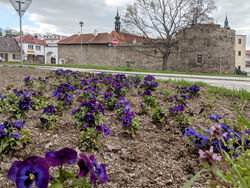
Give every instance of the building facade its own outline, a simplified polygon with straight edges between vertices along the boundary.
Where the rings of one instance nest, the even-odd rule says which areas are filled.
[[[249,77],[250,75],[250,50],[246,50],[246,70],[245,70],[247,73]]]
[[[236,35],[235,38],[235,67],[240,70],[242,71],[246,71],[246,65],[245,61],[246,57],[246,36],[244,35]]]
[[[226,17],[223,28],[222,26],[213,24],[196,24],[179,32],[176,37],[177,45],[171,50],[172,52],[168,59],[167,65],[167,69],[172,71],[185,72],[221,73],[234,73],[236,67],[244,71],[245,69],[245,52],[246,40],[245,36],[240,36],[235,34],[235,31],[230,29],[227,17]],[[163,60],[162,55],[155,47],[146,44],[144,38],[136,35],[125,33],[120,31],[120,18],[117,12],[115,24],[115,30],[110,33],[101,33],[96,35],[92,34],[74,35],[66,39],[59,41],[58,46],[59,44],[58,50],[59,62],[66,64],[80,64],[81,50],[82,49],[83,59],[83,65],[116,66],[127,67],[127,62],[131,62],[131,67],[136,68],[154,70],[161,70]],[[112,44],[112,39],[116,39],[119,41],[119,45],[115,48]],[[158,38],[154,45],[157,45]],[[82,40],[82,48],[81,47],[81,38]]]
[[[192,72],[215,73],[234,73],[235,69],[235,53],[234,49],[235,39],[235,31],[228,29],[219,27],[221,25],[207,24],[197,24],[193,26],[184,30],[179,33],[177,38],[180,38],[176,52],[174,55],[175,57],[173,61],[168,61],[168,69],[170,70],[182,72]]]
[[[52,34],[54,35],[49,36],[45,36],[44,39],[47,45],[45,48],[45,64],[59,64],[58,57],[58,45],[57,43],[61,40],[66,38],[66,37],[58,35]]]
[[[43,63],[45,62],[45,48],[47,45],[45,42],[45,40],[40,40],[34,36],[30,35],[26,35],[22,36],[23,47],[24,55],[24,61],[28,62],[32,62]],[[19,44],[20,46],[20,37],[15,37],[16,40]]]
[[[0,54],[2,61],[7,62],[20,62],[20,48],[18,44],[15,40],[14,38],[6,37],[4,37],[0,36]]]

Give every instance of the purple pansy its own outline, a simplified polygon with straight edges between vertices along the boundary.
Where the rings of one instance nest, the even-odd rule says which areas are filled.
[[[122,121],[122,126],[128,127],[130,125],[131,121],[131,119],[129,117],[123,116]]]
[[[110,130],[104,123],[103,128],[103,132],[105,136],[108,136],[110,134]]]
[[[44,109],[44,113],[48,114],[46,115],[51,115],[55,113],[55,109],[53,105],[50,105],[45,108]]]
[[[183,131],[182,136],[186,136],[184,135],[189,136],[195,136],[195,132],[196,133],[193,128],[187,128]]]
[[[145,90],[143,94],[142,95],[143,97],[148,96],[152,96],[152,94],[150,90]]]
[[[42,124],[47,124],[48,123],[48,119],[41,117],[40,116],[40,120]]]
[[[80,156],[80,160],[78,162],[78,166],[80,167],[80,171],[77,175],[77,177],[83,177],[87,175],[87,174],[91,169],[92,168],[91,163],[87,156],[86,155],[82,153],[83,154],[78,155]]]
[[[105,165],[103,164],[98,165],[94,157],[94,155],[92,155],[88,158],[94,163],[91,164],[91,168],[92,167],[90,171],[91,175],[91,181],[94,185],[96,188],[96,179],[97,181],[96,174],[99,178],[101,183],[104,184],[108,181],[108,178],[106,172]]]
[[[199,113],[200,116],[205,110],[205,108],[202,108]]]
[[[21,137],[21,135],[17,133],[16,133],[12,135],[11,136],[17,140],[19,140]]]
[[[32,156],[23,161],[16,161],[14,162],[9,170],[8,175],[8,179],[16,183],[17,188],[31,188],[34,182],[37,188],[47,188],[49,180],[49,164],[47,160],[43,158],[35,156]]]
[[[23,125],[23,121],[21,120],[16,120],[15,124],[14,122],[14,127],[15,127],[19,130],[23,129],[24,128]]]
[[[30,76],[28,76],[24,78],[24,82],[27,83],[30,81]]]
[[[69,164],[74,164],[76,162],[77,158],[77,153],[74,149],[70,148],[65,148],[63,149],[58,151],[54,151],[48,152],[46,153],[45,158],[49,161],[51,166],[55,167],[57,166],[61,166],[66,163]]]
[[[220,117],[222,116],[213,114],[210,116],[210,120],[213,121],[218,121],[218,120],[222,118]]]
[[[195,146],[196,144],[196,146],[201,148],[208,142],[208,138],[204,135],[200,135],[200,134],[196,132],[194,136],[194,142],[193,142]]]

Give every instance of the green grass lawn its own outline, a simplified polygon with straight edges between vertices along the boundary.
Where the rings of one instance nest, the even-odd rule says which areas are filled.
[[[203,73],[185,72],[165,71],[161,71],[151,70],[140,69],[125,67],[113,67],[103,66],[85,65],[73,65],[67,64],[63,65],[53,64],[47,64],[29,63],[24,63],[24,65],[30,65],[47,66],[60,67],[79,68],[87,69],[106,70],[112,70],[119,71],[138,72],[142,72],[157,73],[174,74],[178,74],[195,75],[214,76],[219,76],[238,77],[248,77],[243,75],[229,74],[225,74],[207,73]],[[21,64],[19,63],[2,63],[6,65],[9,64]]]

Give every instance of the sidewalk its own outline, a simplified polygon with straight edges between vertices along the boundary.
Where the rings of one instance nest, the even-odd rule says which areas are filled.
[[[76,71],[85,72],[89,72],[98,73],[102,72],[114,74],[118,74],[137,75],[143,75],[141,76],[151,75],[159,77],[178,78],[186,78],[201,79],[218,80],[237,81],[241,81],[250,82],[250,76],[249,78],[241,77],[235,77],[219,76],[215,76],[197,75],[179,74],[174,74],[156,73],[139,72],[125,71],[106,70],[93,69],[75,68],[63,67],[49,66],[45,66],[27,65],[22,65],[25,67],[32,67],[40,69],[51,70],[55,70],[59,69]]]
[[[23,65],[23,67],[33,67],[38,69],[49,70],[55,70],[59,69],[76,71],[85,72],[99,73],[102,72],[113,74],[124,74],[133,76],[134,75],[142,75],[140,76],[152,75],[156,77],[156,79],[169,80],[167,79],[179,80],[183,79],[192,82],[204,82],[210,85],[215,86],[222,87],[230,89],[238,89],[236,90],[244,89],[250,92],[250,76],[249,78],[241,77],[236,77],[216,76],[196,75],[176,74],[153,73],[141,72],[120,71],[110,70],[87,69],[81,68],[58,67],[54,66],[45,66],[27,65]],[[19,65],[4,65],[7,66],[21,66]]]

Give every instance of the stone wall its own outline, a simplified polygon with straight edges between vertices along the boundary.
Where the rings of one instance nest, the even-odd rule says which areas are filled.
[[[136,47],[136,46],[131,47],[130,45],[122,45],[115,48],[113,46],[103,45],[83,45],[82,49],[83,53],[83,65],[109,66],[111,67],[115,66],[122,67],[127,67],[127,61],[131,61],[131,67],[136,68],[152,70],[161,70],[162,64],[162,59],[158,53],[152,48],[145,46],[142,49],[140,46]],[[80,45],[59,45],[58,50],[59,62],[63,59],[65,64],[80,64],[80,52],[81,48]],[[153,56],[159,56],[157,58]]]
[[[184,30],[180,33],[178,37],[184,39],[180,41],[178,47],[178,51],[176,55],[177,61],[169,61],[168,69],[175,71],[186,72],[193,72],[216,73],[220,73],[220,63],[222,73],[233,73],[235,69],[235,51],[234,47],[235,41],[235,31],[216,27],[214,25],[206,26],[195,26],[188,29]]]
[[[216,73],[220,73],[220,64],[222,73],[233,73],[235,69],[235,31],[216,27],[216,25],[198,25],[181,31],[177,37],[177,39],[181,39],[178,46],[174,51],[176,53],[171,54],[168,60],[168,70],[182,72],[193,72]],[[122,45],[122,44],[115,48],[111,45],[99,44],[101,45],[94,45],[83,45],[83,65],[112,66],[127,67],[127,61],[132,61],[131,67],[150,70],[161,70],[162,66],[162,61],[161,54],[152,47],[144,45]],[[59,45],[58,50],[59,64],[63,58],[65,64],[80,64],[80,52],[81,48],[80,45]]]

